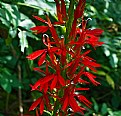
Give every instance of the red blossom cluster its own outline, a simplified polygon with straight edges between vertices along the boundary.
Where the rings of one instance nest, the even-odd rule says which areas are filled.
[[[83,104],[90,108],[92,103],[83,95],[82,96],[81,91],[86,91],[90,89],[85,87],[82,87],[82,85],[86,85],[91,83],[95,85],[100,85],[100,83],[95,80],[96,76],[86,70],[86,67],[93,71],[96,71],[96,68],[101,66],[93,59],[87,55],[92,51],[90,50],[83,50],[83,49],[87,43],[88,44],[95,48],[95,47],[100,46],[104,43],[103,42],[99,42],[99,36],[104,32],[100,29],[96,29],[90,30],[91,29],[86,29],[86,25],[88,20],[84,20],[83,15],[86,0],[79,0],[79,1],[75,9],[72,17],[73,17],[72,23],[70,23],[71,27],[71,28],[69,32],[68,28],[67,24],[70,19],[69,15],[71,11],[66,12],[66,8],[65,1],[63,0],[55,0],[57,11],[57,13],[58,21],[52,24],[47,14],[45,14],[46,18],[46,20],[43,19],[37,16],[34,16],[34,18],[46,24],[46,26],[38,26],[31,28],[31,30],[38,34],[38,33],[42,33],[43,34],[42,39],[46,47],[46,49],[40,50],[38,50],[27,56],[28,59],[33,60],[37,59],[39,57],[38,63],[38,67],[34,68],[34,70],[42,73],[46,76],[40,78],[34,85],[31,85],[32,89],[32,91],[38,91],[42,93],[42,96],[37,99],[31,106],[29,110],[34,110],[38,105],[40,106],[38,114],[38,110],[36,110],[36,115],[38,116],[43,114],[44,109],[51,112],[52,111],[58,115],[67,116],[68,112],[68,110],[70,107],[73,114],[77,112],[84,114],[85,108],[81,105],[79,104]],[[61,25],[65,26],[66,30],[65,34],[65,35],[60,38],[57,33],[55,26],[56,25]],[[51,33],[52,37],[50,37],[46,34],[45,34],[48,29]],[[77,20],[80,19],[81,21],[81,27],[77,26],[78,25]],[[41,70],[41,65],[45,65],[46,66],[45,70]],[[75,4],[70,2],[70,7]],[[50,103],[50,99],[53,99],[53,103],[52,100]],[[53,71],[51,70],[49,69],[53,69]],[[67,32],[67,30],[69,33],[66,33]]]

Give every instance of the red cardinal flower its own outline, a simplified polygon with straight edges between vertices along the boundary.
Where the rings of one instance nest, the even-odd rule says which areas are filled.
[[[70,85],[66,90],[65,88],[65,93],[63,98],[62,99],[63,104],[62,107],[62,111],[66,111],[66,109],[70,106],[72,108],[73,112],[81,112],[83,115],[84,113],[85,108],[83,108],[80,106],[78,104],[76,100],[76,98],[81,102],[83,102],[86,106],[90,107],[91,103],[92,102],[88,101],[86,97],[82,95],[76,94],[74,93],[76,89],[77,90],[88,90],[88,88],[83,88],[85,89],[81,88],[83,89],[79,88],[77,89],[72,86],[74,85]]]
[[[44,105],[46,105],[49,109],[50,107],[48,96],[47,94],[43,94],[45,95],[39,98],[33,103],[29,109],[29,111],[33,110],[39,105],[40,105],[40,109],[39,109],[41,116],[43,113],[44,109]]]
[[[101,45],[105,43],[103,42],[99,42],[99,37],[102,33],[104,31],[100,29],[86,30],[82,31],[82,30],[78,28],[77,30],[77,34],[81,35],[80,36],[78,43],[77,41],[76,44],[81,44],[79,45],[84,46],[84,44],[89,44],[93,46],[94,48],[98,46],[102,46]],[[83,34],[83,38],[82,36]]]
[[[90,45],[95,48],[102,45],[104,43],[99,41],[99,36],[102,34],[103,30],[99,29],[87,29],[86,27],[88,20],[84,20],[84,16],[83,15],[84,9],[86,2],[86,0],[78,0],[77,6],[74,6],[75,4],[76,3],[71,1],[69,7],[69,11],[67,12],[65,1],[66,0],[54,0],[56,4],[57,15],[58,21],[52,24],[50,18],[49,20],[49,16],[45,13],[46,20],[43,19],[37,16],[33,17],[39,21],[44,23],[44,25],[40,26],[32,27],[31,30],[37,34],[42,33],[42,39],[44,46],[45,44],[46,49],[40,50],[35,51],[26,57],[30,60],[33,60],[38,59],[38,67],[34,68],[34,70],[40,72],[38,73],[43,73],[43,77],[41,77],[32,85],[30,85],[32,89],[32,91],[37,91],[39,92],[43,95],[37,99],[31,106],[29,110],[34,110],[36,107],[36,116],[43,115],[44,108],[45,109],[51,113],[51,112],[56,114],[53,115],[68,115],[68,109],[71,108],[73,113],[73,114],[70,115],[74,115],[74,113],[79,112],[83,114],[87,107],[83,108],[81,104],[82,104],[90,108],[92,104],[84,95],[82,95],[81,91],[86,91],[90,89],[86,87],[87,86],[87,84],[92,84],[96,86],[101,84],[96,80],[96,76],[86,70],[86,66],[87,67],[92,71],[96,71],[96,67],[97,69],[101,65],[95,62],[97,61],[87,55],[92,51],[90,50],[83,50],[86,44]],[[62,33],[65,36],[61,36],[63,35],[58,36],[55,26],[55,24],[59,25],[67,31]],[[80,17],[81,22],[81,26],[77,26],[77,21]],[[48,35],[51,35],[49,36],[46,34],[48,30],[52,33]],[[74,10],[73,11],[69,17],[71,10],[70,9]],[[43,69],[41,65],[43,65],[44,69]],[[83,85],[84,87],[80,87]],[[39,108],[39,113],[38,111]]]
[[[44,33],[49,29],[53,37],[54,41],[58,43],[59,41],[59,39],[55,29],[48,16],[46,15],[48,14],[45,14],[47,19],[47,21],[37,16],[33,16],[33,17],[41,22],[42,22],[48,25],[49,26],[38,26],[31,28],[31,30],[38,34],[39,33]]]
[[[61,1],[57,0],[54,0],[56,3],[57,14],[58,20],[60,22],[56,22],[56,24],[64,24],[66,19],[67,19],[66,9],[65,2],[64,0],[59,0]],[[61,2],[61,3],[60,4],[60,2]]]

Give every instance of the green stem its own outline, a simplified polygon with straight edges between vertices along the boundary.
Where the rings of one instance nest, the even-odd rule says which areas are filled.
[[[97,98],[97,100],[99,100],[103,99],[109,95],[112,94],[113,91],[111,91],[106,94],[102,96]]]
[[[75,0],[70,0],[70,4],[68,12],[68,16],[69,18],[66,24],[66,29],[65,40],[66,45],[67,44],[69,40],[68,39],[69,34],[71,30],[74,17],[74,6]]]

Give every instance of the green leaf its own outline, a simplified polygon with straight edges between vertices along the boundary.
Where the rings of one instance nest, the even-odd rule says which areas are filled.
[[[114,116],[113,113],[112,109],[110,108],[108,108],[108,112],[110,115],[108,116]]]
[[[17,87],[18,88],[22,86],[18,79],[17,79],[15,75],[14,75],[10,77],[9,80],[12,87]]]
[[[116,54],[112,54],[109,58],[110,58],[110,63],[113,68],[117,67],[118,59],[117,55]]]
[[[107,104],[105,103],[103,103],[101,109],[102,116],[103,114],[104,116],[107,112]]]
[[[93,97],[92,99],[94,107],[94,109],[98,114],[99,108],[99,107],[97,103]]]
[[[121,100],[120,95],[117,94],[117,95],[112,96],[111,100],[112,106],[113,107],[118,108],[120,106]]]
[[[105,76],[107,74],[103,71],[99,70],[97,72],[93,72],[93,73],[101,76]]]
[[[12,89],[11,90],[11,86],[9,80],[6,78],[2,77],[1,79],[0,77],[0,84],[1,86],[6,92],[10,93]]]
[[[121,111],[116,111],[112,113],[115,115],[113,116],[121,116]]]
[[[4,116],[4,115],[0,113],[0,116]]]
[[[64,93],[63,89],[60,89],[58,92],[58,96],[61,97],[63,97]]]
[[[107,74],[106,75],[106,79],[109,85],[112,85],[110,86],[114,89],[115,88],[115,84],[112,78]]]
[[[6,46],[9,46],[11,44],[12,40],[12,37],[11,39],[9,35],[5,40],[6,44]]]
[[[18,36],[20,39],[21,52],[25,53],[24,52],[25,47],[28,48],[28,43],[26,33],[26,31],[21,31],[20,29],[20,33],[19,31]]]
[[[32,38],[36,40],[38,40],[40,39],[31,32],[26,32],[27,36]]]
[[[26,30],[30,30],[30,28],[35,27],[35,24],[31,21],[33,20],[28,19],[29,18],[22,14],[20,15],[24,18],[23,21],[20,22],[19,25],[20,26],[23,28],[28,29]],[[27,19],[25,19],[26,17]]]

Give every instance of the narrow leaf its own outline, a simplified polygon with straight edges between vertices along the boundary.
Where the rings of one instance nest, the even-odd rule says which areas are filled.
[[[115,88],[115,84],[112,78],[107,74],[106,77],[106,79],[109,85],[112,85],[110,86],[114,89]]]
[[[25,47],[28,48],[28,41],[27,40],[26,31],[20,31],[18,34],[18,36],[20,39],[21,52],[25,53],[24,52]]]

